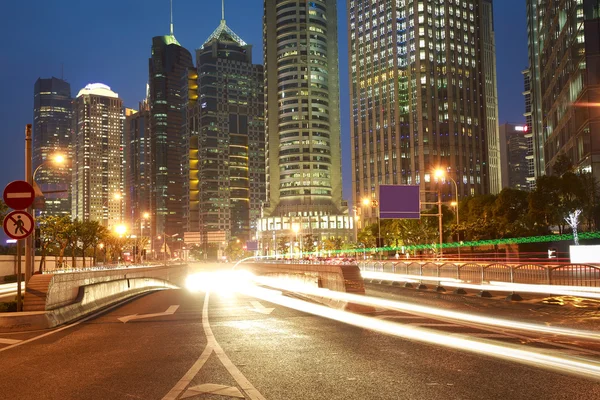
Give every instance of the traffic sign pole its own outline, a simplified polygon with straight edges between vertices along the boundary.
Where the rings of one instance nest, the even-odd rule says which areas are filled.
[[[21,279],[22,277],[21,258],[22,240],[17,240],[17,312],[21,312],[23,308],[22,301]]]

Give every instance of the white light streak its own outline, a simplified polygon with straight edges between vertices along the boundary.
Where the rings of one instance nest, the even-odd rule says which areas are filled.
[[[540,353],[517,346],[496,343],[483,339],[470,338],[459,334],[440,333],[424,328],[408,325],[403,325],[357,314],[342,311],[284,296],[277,292],[262,288],[248,286],[242,293],[262,300],[322,317],[391,335],[421,342],[452,348],[494,357],[552,370],[562,373],[571,373],[600,381],[600,364],[592,361],[573,358],[565,356]]]

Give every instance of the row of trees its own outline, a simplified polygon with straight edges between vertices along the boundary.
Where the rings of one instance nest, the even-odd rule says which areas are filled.
[[[565,219],[570,213],[578,209],[582,210],[579,231],[594,231],[600,228],[600,192],[598,184],[591,174],[576,174],[569,169],[560,175],[543,176],[536,179],[536,189],[530,192],[508,188],[496,195],[484,195],[469,197],[461,201],[458,208],[460,223],[456,224],[455,210],[442,206],[444,242],[455,241],[473,241],[542,235],[556,232],[561,234],[569,232],[570,228]],[[381,234],[384,246],[395,246],[437,243],[439,239],[438,220],[434,217],[423,217],[419,220],[381,220]],[[376,223],[359,232],[358,242],[370,247],[375,247],[378,228]],[[426,213],[436,214],[438,209]]]
[[[119,235],[103,226],[97,221],[84,221],[72,220],[67,216],[43,216],[38,218],[39,232],[39,247],[42,258],[40,264],[40,271],[47,254],[59,256],[59,265],[63,265],[66,254],[71,255],[71,268],[76,268],[76,256],[93,256],[93,264],[98,259],[98,255],[102,253],[102,260],[106,263],[116,262],[123,259],[123,252],[129,250],[133,255],[133,262],[137,263],[141,262],[142,253],[148,242],[148,237],[133,237],[125,235]],[[83,268],[87,267],[85,257],[83,261]]]
[[[84,256],[82,263],[83,268],[87,267],[86,257],[92,257],[94,265],[99,255],[105,264],[122,260],[123,251],[130,250],[133,255],[133,262],[141,262],[142,251],[146,246],[149,239],[145,237],[120,236],[101,225],[96,221],[83,221],[73,220],[68,216],[45,216],[37,217],[38,233],[36,237],[36,244],[37,254],[41,256],[39,270],[42,270],[47,255],[57,256],[59,267],[67,264],[66,260],[70,258],[71,268],[77,268],[77,257]],[[3,220],[9,210],[4,202],[0,200],[0,219]],[[7,253],[11,250],[4,245],[0,251]]]

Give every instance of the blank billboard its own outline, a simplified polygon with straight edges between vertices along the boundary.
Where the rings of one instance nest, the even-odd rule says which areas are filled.
[[[418,185],[380,185],[379,190],[380,219],[420,219],[420,191]]]

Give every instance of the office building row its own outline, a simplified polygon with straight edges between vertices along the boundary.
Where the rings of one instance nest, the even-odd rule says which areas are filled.
[[[190,52],[179,44],[172,31],[152,40],[146,96],[136,111],[125,109],[119,97],[105,85],[88,85],[71,101],[67,82],[55,79],[36,82],[36,164],[43,162],[54,148],[65,147],[69,151],[70,169],[39,171],[38,180],[48,192],[64,183],[59,176],[72,179],[70,198],[56,190],[58,200],[47,197],[47,212],[56,208],[82,219],[99,219],[108,226],[120,221],[153,237],[184,238],[210,248],[232,239],[259,240],[266,252],[274,252],[280,239],[309,234],[318,241],[333,237],[351,238],[354,221],[342,196],[340,106],[339,94],[337,5],[335,0],[300,2],[289,0],[264,0],[264,66],[253,63],[252,48],[228,26],[223,16],[215,31],[195,52],[196,65]],[[581,171],[593,171],[596,141],[594,117],[595,54],[598,10],[586,1],[570,2],[565,10],[548,11],[551,1],[528,1],[531,67],[524,72],[525,123],[499,127],[492,0],[432,1],[351,0],[347,2],[352,200],[364,224],[376,221],[377,209],[360,207],[362,198],[377,200],[379,184],[418,184],[427,192],[438,188],[434,170],[442,167],[458,186],[457,195],[447,180],[442,182],[442,200],[500,191],[504,187],[530,188],[538,175],[550,172],[557,155],[566,151]],[[558,64],[558,55],[548,49],[558,47],[569,62],[560,79],[550,79]],[[114,198],[113,192],[124,194],[121,200]],[[423,200],[431,201],[433,195],[423,195]]]

